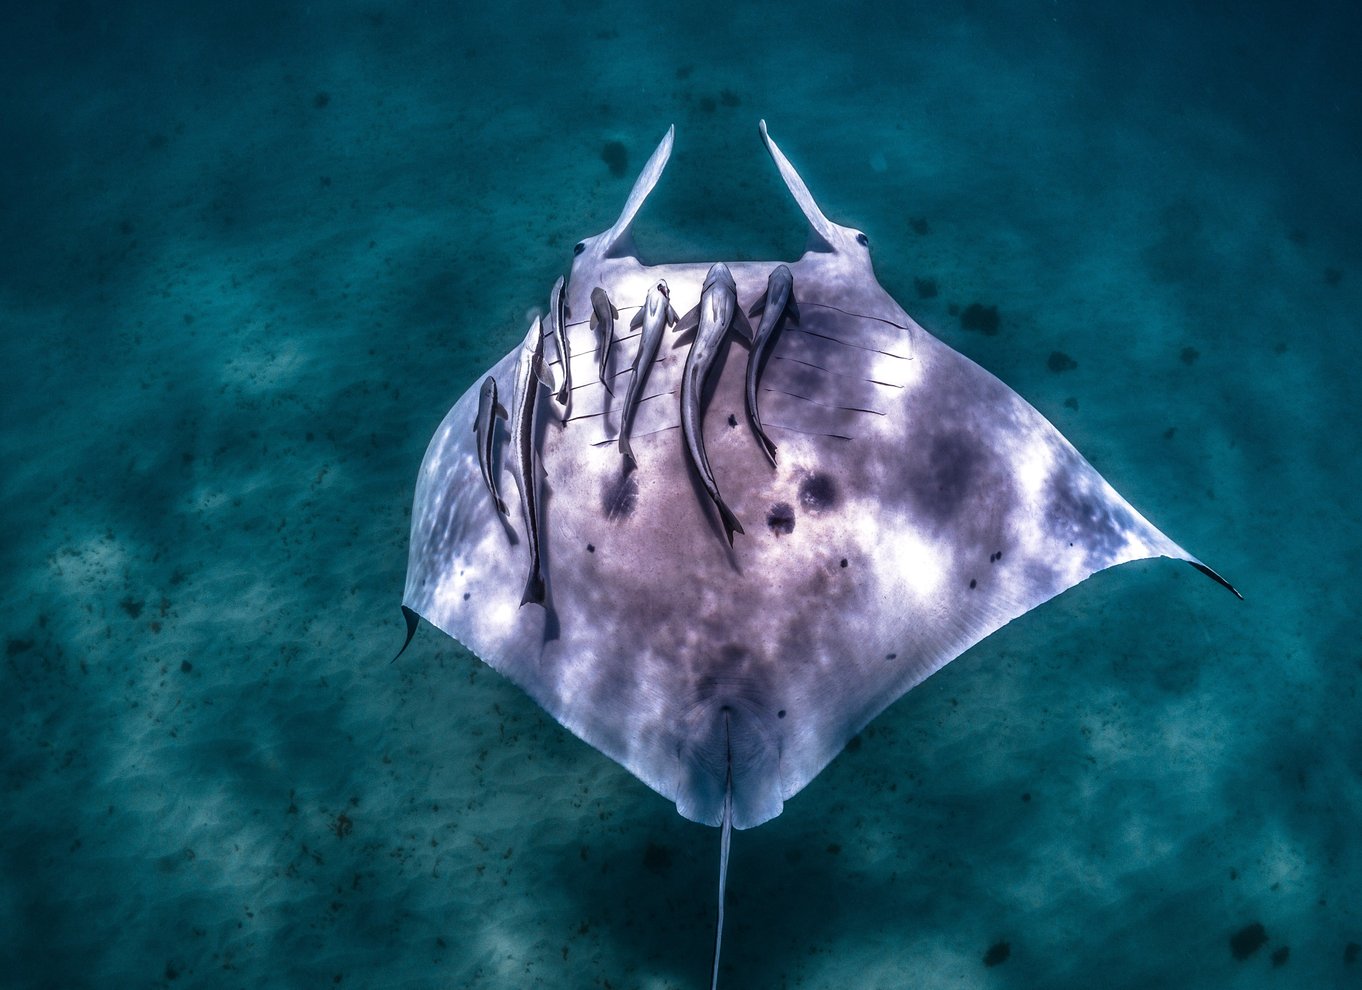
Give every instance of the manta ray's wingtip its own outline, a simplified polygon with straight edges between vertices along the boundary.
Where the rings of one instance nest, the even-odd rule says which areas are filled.
[[[1229,582],[1213,569],[1197,560],[1189,560],[1188,562],[1196,569],[1210,578],[1231,592],[1240,600],[1244,600],[1244,596]]]
[[[401,608],[407,628],[405,640],[402,646],[389,663],[395,663],[411,642],[419,625],[420,617],[414,610],[403,604]]]

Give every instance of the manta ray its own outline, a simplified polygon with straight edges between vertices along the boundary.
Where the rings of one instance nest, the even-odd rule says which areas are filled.
[[[630,227],[671,156],[674,127],[650,156],[614,226],[575,245],[570,272],[553,287],[546,317],[451,408],[430,442],[416,484],[403,608],[410,637],[423,617],[515,683],[567,729],[627,769],[693,821],[721,828],[718,913],[711,984],[717,986],[730,834],[773,819],[880,711],[992,632],[1099,571],[1127,561],[1161,556],[1185,561],[1239,595],[1221,576],[1164,535],[1114,490],[1041,414],[996,377],[926,332],[878,285],[866,234],[828,220],[762,121],[761,140],[809,226],[807,249],[796,261],[650,265],[639,258]],[[496,396],[510,397],[509,418]]]

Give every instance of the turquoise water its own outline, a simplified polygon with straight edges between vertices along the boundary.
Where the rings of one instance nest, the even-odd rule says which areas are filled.
[[[708,976],[717,838],[551,721],[510,684],[429,628],[395,666],[411,489],[428,437],[453,401],[515,343],[579,238],[606,228],[666,125],[677,124],[676,154],[636,230],[646,257],[661,261],[795,257],[804,231],[756,137],[764,116],[830,216],[871,234],[879,280],[927,329],[1001,377],[1052,420],[1134,505],[1245,592],[1243,604],[1181,565],[1137,563],[1102,574],[989,638],[890,709],[771,823],[734,837],[724,987],[1345,987],[1362,983],[1362,738],[1353,576],[1360,559],[1357,369],[1362,213],[1354,179],[1362,137],[1360,25],[1343,4],[1187,12],[1182,5],[960,4],[891,12],[882,5],[657,8],[571,0],[479,14],[422,4],[44,5],[13,13],[0,44],[0,436],[4,457],[5,663],[0,688],[0,986],[700,988]],[[965,328],[963,312],[997,306],[996,334]]]

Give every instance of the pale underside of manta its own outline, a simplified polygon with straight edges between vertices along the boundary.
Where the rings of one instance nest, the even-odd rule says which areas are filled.
[[[478,382],[452,407],[428,447],[416,487],[404,607],[452,636],[523,689],[563,726],[622,765],[697,823],[748,828],[772,819],[882,709],[990,633],[1099,571],[1123,562],[1161,556],[1183,560],[1225,583],[1130,506],[1036,410],[1001,381],[923,330],[877,283],[864,234],[828,221],[762,124],[761,138],[810,226],[809,250],[790,266],[799,322],[785,319],[760,376],[759,415],[777,450],[774,467],[762,451],[744,408],[747,342],[733,332],[718,357],[703,409],[703,442],[718,490],[745,530],[730,546],[681,438],[679,396],[685,352],[667,330],[631,431],[637,469],[628,471],[616,442],[639,331],[629,326],[651,287],[665,279],[678,314],[698,306],[708,264],[644,265],[634,248],[629,228],[671,154],[671,130],[648,162],[614,227],[578,244],[565,291],[567,355],[553,358],[555,377],[571,372],[566,405],[538,384],[536,451],[544,472],[537,522],[548,600],[522,606],[531,549],[523,527],[513,542],[506,523],[523,519],[508,435],[498,422],[496,473],[510,513],[503,518],[482,478],[474,427]],[[598,378],[599,344],[589,321],[597,286],[619,310],[606,388]],[[763,295],[775,262],[729,262],[743,312]],[[519,347],[488,371],[504,398],[515,389]]]

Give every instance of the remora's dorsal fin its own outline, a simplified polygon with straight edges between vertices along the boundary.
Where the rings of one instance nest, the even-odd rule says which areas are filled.
[[[602,257],[614,257],[616,248],[628,242],[629,229],[639,210],[657,183],[672,151],[674,136],[674,126],[672,124],[641,172],[617,221],[603,237],[600,248]]]
[[[825,250],[836,250],[838,239],[834,232],[834,227],[819,208],[801,177],[768,134],[766,122],[761,120],[759,126],[761,136],[767,150],[775,163],[782,178],[810,225],[811,235],[821,241]]]

